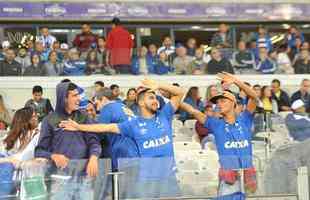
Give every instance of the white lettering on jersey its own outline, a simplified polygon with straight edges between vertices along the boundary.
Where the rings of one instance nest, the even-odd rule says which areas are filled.
[[[157,147],[167,144],[170,142],[170,138],[166,135],[166,136],[156,139],[145,141],[143,144],[144,149],[154,148]]]
[[[225,142],[224,147],[227,149],[236,149],[245,148],[249,146],[248,140],[244,140],[242,141],[229,141]]]

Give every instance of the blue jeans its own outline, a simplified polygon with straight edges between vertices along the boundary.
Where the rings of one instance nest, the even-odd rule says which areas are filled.
[[[75,177],[67,179],[66,178],[68,177],[64,176],[63,177],[59,176],[60,177],[53,177],[52,180],[50,195],[50,199],[53,200],[93,200],[94,198],[94,193],[93,180],[92,178],[84,177]]]

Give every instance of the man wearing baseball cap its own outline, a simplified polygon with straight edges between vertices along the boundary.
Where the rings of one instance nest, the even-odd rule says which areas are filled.
[[[304,102],[300,99],[298,99],[293,102],[291,106],[293,113],[288,114],[285,120],[286,126],[288,127],[290,135],[294,140],[299,141],[303,141],[309,138],[310,136],[310,119],[306,112],[306,110]]]
[[[240,170],[244,171],[244,175],[245,189],[255,192],[256,188],[255,169],[252,162],[252,146],[251,142],[252,138],[252,134],[251,130],[253,122],[253,114],[256,108],[256,101],[257,97],[255,91],[236,77],[228,73],[224,72],[217,75],[221,80],[228,84],[235,84],[242,90],[245,92],[249,99],[246,109],[240,113],[237,109],[237,103],[235,95],[228,91],[224,91],[220,94],[210,99],[210,101],[216,104],[220,111],[221,118],[211,116],[207,116],[203,113],[195,109],[188,104],[182,103],[180,108],[190,113],[214,135],[217,149],[219,156],[220,167],[219,174],[219,181],[220,179],[218,194],[220,198],[225,197],[229,199],[245,199],[245,195],[242,191],[240,177]]]

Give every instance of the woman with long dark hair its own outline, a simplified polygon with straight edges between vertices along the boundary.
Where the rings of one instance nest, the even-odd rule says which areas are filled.
[[[31,55],[31,65],[26,68],[24,74],[22,75],[27,76],[43,76],[44,74],[44,67],[42,62],[41,59],[40,53],[36,52],[33,52]]]
[[[4,130],[10,125],[12,120],[11,115],[9,111],[6,107],[2,95],[0,95],[0,130]]]
[[[47,76],[58,76],[63,74],[63,63],[59,61],[57,55],[58,55],[56,51],[55,52],[54,50],[49,53],[48,62],[44,63],[44,75]]]
[[[91,50],[90,52],[89,50],[86,61],[87,63],[86,74],[90,75],[92,74],[99,73],[101,72],[101,68],[99,67],[101,67],[97,56],[97,51],[95,50]]]
[[[13,118],[12,125],[7,137],[5,138],[3,142],[5,146],[6,152],[7,150],[9,156],[5,158],[0,158],[0,162],[11,162],[15,164],[19,162],[29,160],[34,158],[34,149],[38,142],[39,138],[38,119],[36,114],[32,107],[24,107],[24,108],[17,110]]]
[[[278,111],[278,106],[276,100],[272,98],[272,94],[270,86],[263,86],[261,90],[261,99],[263,106],[264,112],[275,113],[279,112]]]
[[[6,197],[15,193],[16,187],[15,189],[14,171],[22,165],[19,164],[24,164],[24,161],[28,161],[34,159],[34,151],[39,139],[38,119],[32,107],[26,107],[21,109],[17,110],[13,118],[11,129],[7,137],[3,141],[5,148],[8,152],[0,153],[0,196]],[[31,166],[32,168],[35,166]]]
[[[127,92],[126,98],[123,102],[128,108],[132,108],[132,107],[136,102],[136,100],[137,92],[135,88],[130,88]]]

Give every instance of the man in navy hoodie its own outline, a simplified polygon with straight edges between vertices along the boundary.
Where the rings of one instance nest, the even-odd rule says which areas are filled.
[[[98,158],[101,153],[101,146],[97,136],[87,133],[76,133],[66,131],[59,127],[60,122],[65,119],[73,119],[82,123],[91,123],[87,116],[79,111],[79,103],[80,99],[79,95],[78,88],[74,83],[68,82],[57,84],[57,97],[56,110],[43,119],[41,127],[41,130],[39,142],[35,150],[35,157],[48,159],[52,161],[60,171],[63,170],[69,171],[68,166],[71,159],[88,159],[85,173],[84,167],[81,172],[77,172],[79,176],[83,176],[94,177],[98,175]],[[93,194],[92,195],[90,184],[86,181],[81,184],[81,179],[78,180],[71,176],[71,179],[66,181],[60,181],[55,184],[52,184],[52,194],[51,199],[60,199],[65,200],[80,199],[91,199]]]

